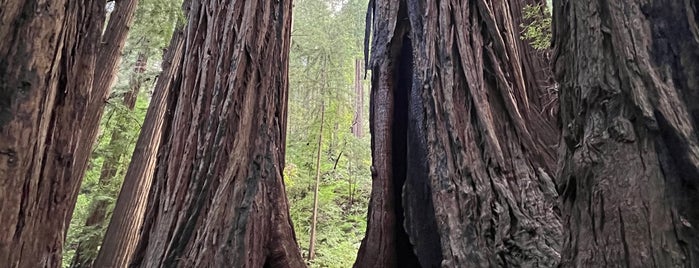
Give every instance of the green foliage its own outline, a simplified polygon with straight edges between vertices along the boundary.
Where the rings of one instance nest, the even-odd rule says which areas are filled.
[[[550,9],[550,3],[546,5],[542,4],[530,5],[525,6],[523,10],[523,18],[528,22],[521,25],[522,28],[521,39],[529,42],[535,49],[542,50],[548,49],[550,45],[552,37],[551,24],[552,21]]]
[[[299,0],[295,2],[290,62],[290,83],[286,165],[284,176],[290,205],[290,212],[299,244],[303,254],[307,257],[308,251],[315,181],[315,158],[318,144],[321,105],[325,104],[325,117],[323,131],[323,142],[321,146],[319,201],[316,248],[316,257],[309,265],[313,267],[351,267],[366,229],[366,219],[371,183],[370,167],[371,163],[370,137],[357,138],[350,131],[355,118],[354,65],[356,59],[363,57],[363,43],[366,0]],[[368,122],[360,122],[368,133]],[[364,107],[364,118],[368,118],[368,108]],[[368,96],[368,86],[365,86],[365,96]]]

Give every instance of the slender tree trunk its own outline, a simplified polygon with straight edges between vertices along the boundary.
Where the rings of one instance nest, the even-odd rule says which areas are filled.
[[[354,267],[555,267],[559,261],[560,242],[562,230],[559,217],[555,211],[556,190],[550,175],[555,164],[554,151],[545,141],[555,139],[557,134],[552,127],[542,128],[537,124],[552,124],[539,114],[534,103],[529,99],[530,91],[543,91],[542,85],[524,82],[527,65],[521,55],[523,45],[513,14],[520,12],[511,1],[474,0],[470,1],[399,1],[375,0],[370,3],[369,18],[373,18],[370,68],[372,72],[371,111],[373,179],[367,232]]]
[[[4,26],[0,28],[0,264],[9,267],[60,267],[66,222],[71,215],[81,176],[76,176],[74,167],[79,164],[77,160],[81,148],[87,146],[80,138],[83,120],[90,98],[99,40],[104,18],[105,1],[42,1],[29,0],[25,1],[0,1],[0,20]]]
[[[95,267],[126,267],[129,262],[137,244],[143,220],[156,162],[156,155],[161,141],[163,126],[167,111],[169,99],[178,92],[178,86],[182,63],[184,43],[184,38],[181,30],[175,30],[170,46],[163,57],[163,70],[157,80],[149,107],[127,171],[108,227],[98,254],[95,260]]]
[[[83,235],[83,239],[79,243],[70,267],[91,267],[97,254],[98,247],[103,237],[101,232],[95,232],[94,229],[102,230],[101,226],[105,224],[107,209],[111,202],[104,199],[97,199],[90,204],[91,210],[85,223],[85,227],[89,234]],[[124,155],[122,151],[119,147],[124,143],[122,130],[124,126],[117,126],[113,132],[108,146],[109,152],[103,163],[98,184],[104,186],[110,185],[117,174],[119,162]],[[139,53],[130,81],[130,90],[124,94],[123,104],[129,111],[133,111],[135,107],[137,98],[140,91],[147,62],[147,56],[143,53]]]
[[[352,126],[352,133],[358,138],[363,137],[364,132],[363,128],[364,112],[364,90],[362,80],[362,61],[359,59],[355,59],[355,75],[354,79],[355,93],[355,119]]]
[[[99,131],[99,124],[101,120],[107,100],[110,96],[113,82],[116,76],[121,58],[121,54],[125,45],[129,30],[134,18],[136,8],[139,0],[124,0],[120,1],[115,1],[115,6],[114,10],[110,15],[106,28],[99,42],[98,55],[96,59],[96,66],[90,99],[87,105],[85,117],[82,122],[81,127],[82,129],[80,139],[83,144],[76,153],[75,164],[72,171],[77,181],[81,182],[83,177],[86,172],[89,159]],[[70,195],[72,204],[70,208],[71,215],[78,195],[79,187],[79,182],[78,187],[74,187],[73,191]],[[66,217],[65,233],[67,233],[70,217]]]
[[[160,146],[156,172],[151,189],[143,231],[131,265],[139,267],[303,267],[304,263],[295,240],[288,212],[288,206],[282,176],[285,149],[286,109],[288,82],[288,53],[290,41],[291,1],[222,1],[192,1],[189,12],[183,66],[178,76],[182,76],[182,82],[172,86],[180,89],[171,115],[166,118],[164,137]]]
[[[557,79],[560,83],[561,117],[563,128],[561,169],[558,184],[563,202],[562,209],[566,231],[562,256],[562,267],[699,267],[699,210],[696,205],[699,201],[699,138],[699,32],[696,1],[652,1],[630,0],[584,2],[568,0],[556,0],[554,4],[555,67]]]
[[[322,146],[323,134],[323,130],[325,110],[324,103],[321,107],[321,117],[319,135],[318,148],[316,158],[316,171],[314,191],[314,198],[312,215],[310,236],[310,240],[308,260],[313,260],[315,256],[315,250],[316,228],[317,223],[318,203],[318,199],[320,180],[320,158]]]

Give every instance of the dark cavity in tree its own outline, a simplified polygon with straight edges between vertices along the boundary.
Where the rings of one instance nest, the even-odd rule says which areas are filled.
[[[392,141],[391,148],[393,159],[392,165],[394,194],[393,198],[395,206],[394,207],[397,227],[394,231],[396,236],[396,249],[397,263],[398,267],[420,267],[417,258],[413,252],[409,237],[404,228],[405,217],[403,211],[402,196],[404,184],[406,180],[408,168],[408,139],[409,99],[412,83],[412,64],[413,64],[411,44],[409,38],[405,37],[396,66],[396,80],[393,94],[394,96],[393,124],[391,130]]]
[[[411,39],[406,34],[402,39],[401,45],[395,63],[395,80],[393,91],[393,117],[391,131],[392,140],[391,149],[392,155],[393,193],[394,209],[397,224],[395,230],[397,267],[437,267],[441,261],[441,251],[428,177],[426,154],[425,129],[420,125],[423,107],[422,100],[413,78],[414,57]],[[420,244],[414,244],[411,240],[409,233],[418,233],[422,236],[430,238],[418,240]],[[405,221],[409,214],[413,214],[411,220]],[[415,252],[419,252],[421,256],[416,256]]]

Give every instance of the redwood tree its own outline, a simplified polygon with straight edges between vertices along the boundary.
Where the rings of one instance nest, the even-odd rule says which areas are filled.
[[[287,0],[244,1],[193,1],[189,7],[182,68],[179,74],[183,78],[172,86],[178,88],[177,97],[170,102],[170,114],[166,115],[156,172],[151,190],[142,233],[131,265],[141,267],[303,267],[304,263],[297,246],[288,213],[288,206],[282,178],[286,124],[288,53],[290,41],[291,1]]]
[[[544,79],[531,79],[546,76],[527,69],[534,65],[527,60],[537,56],[518,37],[522,4],[529,1],[457,0],[432,1],[420,0],[375,0],[370,3],[368,18],[373,34],[369,67],[372,71],[371,120],[373,158],[373,183],[367,235],[361,246],[355,267],[554,267],[558,262],[562,230],[555,206],[557,195],[552,179],[557,134],[551,121],[541,115],[542,103],[531,98],[544,93]]]
[[[699,267],[699,210],[696,205],[699,201],[699,131],[699,30],[697,18],[697,1],[648,1],[636,0],[590,1],[556,0],[554,6],[555,71],[560,87],[563,150],[559,186],[566,229],[562,258],[562,267]]]
[[[154,173],[156,168],[156,158],[163,134],[163,127],[168,108],[173,108],[168,105],[179,89],[176,85],[181,78],[182,58],[184,43],[181,29],[177,29],[174,33],[169,47],[163,57],[162,72],[158,77],[143,125],[132,156],[107,229],[98,254],[94,262],[96,267],[127,267],[138,241]]]

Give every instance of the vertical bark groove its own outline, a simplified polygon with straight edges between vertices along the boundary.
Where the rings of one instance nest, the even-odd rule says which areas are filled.
[[[4,22],[0,30],[0,263],[10,267],[59,267],[67,222],[71,215],[81,178],[74,167],[80,165],[81,149],[87,146],[80,138],[82,123],[89,103],[98,48],[98,42],[104,19],[104,1],[29,1],[3,1],[0,5],[0,21]]]

